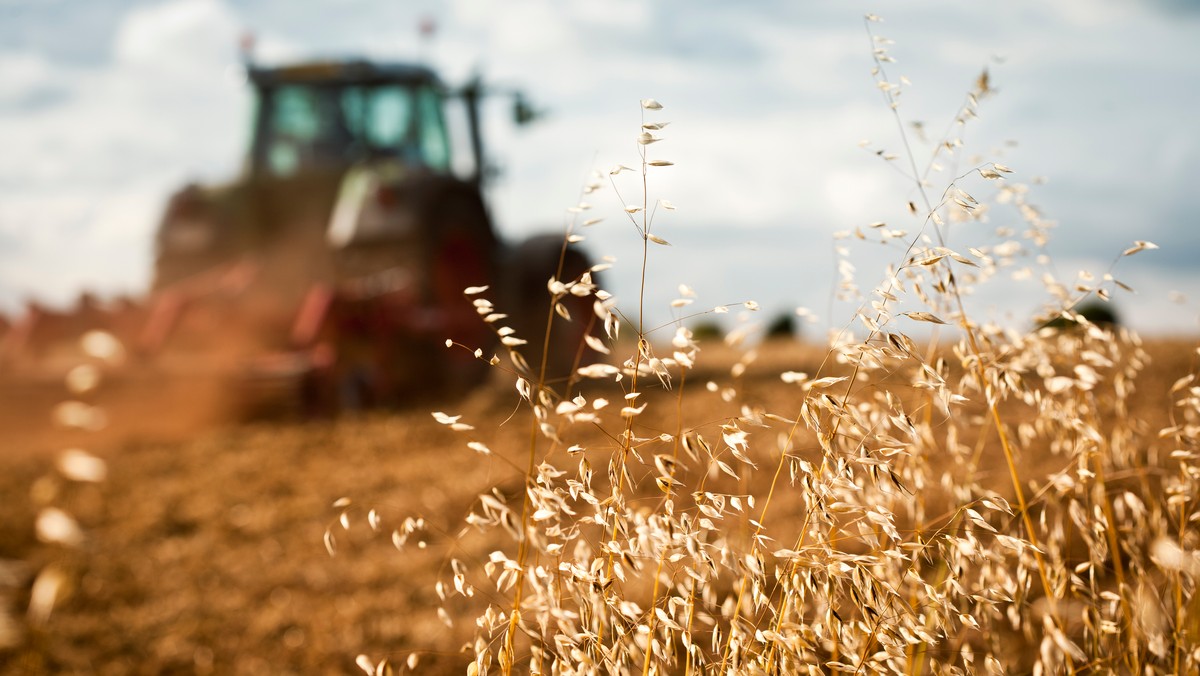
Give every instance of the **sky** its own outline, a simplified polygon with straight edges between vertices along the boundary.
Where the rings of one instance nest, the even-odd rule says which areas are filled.
[[[654,321],[668,321],[679,283],[696,290],[696,309],[754,299],[768,318],[803,305],[817,317],[813,332],[846,324],[854,307],[834,301],[836,244],[847,246],[862,289],[872,289],[901,251],[866,242],[835,242],[832,235],[880,221],[914,233],[922,227],[903,208],[916,194],[903,173],[859,144],[897,154],[904,148],[893,117],[875,85],[864,13],[883,17],[871,30],[888,40],[890,78],[906,80],[898,112],[905,125],[918,121],[941,134],[985,66],[994,90],[962,133],[965,154],[1011,166],[1010,183],[1038,180],[1029,197],[1056,226],[1049,248],[1057,274],[1069,283],[1078,269],[1101,275],[1133,240],[1151,240],[1161,248],[1119,260],[1113,274],[1138,292],[1114,294],[1117,309],[1129,324],[1147,334],[1194,333],[1200,326],[1200,229],[1192,199],[1200,164],[1200,9],[1185,0],[1012,0],[1001,4],[924,0],[833,3],[605,0],[428,1],[322,0],[0,0],[0,310],[15,311],[29,298],[63,306],[85,289],[102,294],[137,293],[148,285],[154,230],[168,195],[187,181],[222,182],[236,176],[245,152],[249,103],[237,49],[240,35],[254,33],[257,59],[268,64],[335,55],[430,62],[451,85],[478,73],[499,88],[521,89],[545,114],[539,122],[518,130],[497,101],[486,111],[489,158],[501,171],[487,192],[494,217],[506,241],[563,228],[592,172],[638,161],[639,99],[653,97],[665,106],[649,119],[671,122],[650,154],[675,163],[651,174],[651,199],[668,199],[678,209],[658,212],[653,231],[673,245],[652,250],[646,302]],[[637,185],[620,183],[586,196],[603,222],[584,231],[591,255],[617,258],[604,281],[627,306],[638,295],[641,241],[621,209],[640,198]],[[1038,284],[997,278],[969,300],[971,313],[1020,327],[1042,303]],[[996,228],[1022,226],[1011,210],[995,209],[986,222],[952,227],[951,246],[997,244]],[[961,185],[983,200],[995,187],[977,176]],[[417,27],[425,16],[436,21],[436,34],[421,41]],[[930,151],[906,125],[920,163]],[[935,193],[949,181],[945,174],[930,179]]]

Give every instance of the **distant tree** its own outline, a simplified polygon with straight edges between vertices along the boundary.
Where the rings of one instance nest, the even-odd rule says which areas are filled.
[[[1073,311],[1084,318],[1089,322],[1098,326],[1109,328],[1114,328],[1122,325],[1119,315],[1111,303],[1098,300],[1090,300],[1077,306]],[[1046,328],[1066,329],[1075,327],[1076,322],[1060,315],[1044,323],[1041,327]]]
[[[698,323],[692,327],[693,338],[698,341],[711,340],[721,340],[724,335],[724,331],[718,323],[711,321],[704,321]]]
[[[768,325],[766,331],[766,337],[769,340],[786,339],[790,340],[797,337],[797,329],[793,314],[785,312],[776,316]]]

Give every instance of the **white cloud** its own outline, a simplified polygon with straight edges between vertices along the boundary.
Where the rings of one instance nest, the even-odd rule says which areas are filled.
[[[0,109],[19,106],[38,107],[46,98],[55,99],[64,93],[64,84],[56,68],[40,55],[27,52],[0,54],[0,80],[6,84],[0,91]]]
[[[10,161],[0,166],[0,183],[14,186],[0,210],[0,236],[16,244],[0,259],[0,306],[11,306],[22,296],[63,303],[83,287],[129,291],[144,285],[150,266],[150,242],[166,194],[190,176],[220,177],[236,168],[241,143],[245,96],[235,69],[237,22],[224,5],[216,0],[176,0],[131,11],[113,35],[112,60],[87,67],[52,63],[34,53],[0,54],[0,74],[15,85],[8,99],[0,102],[0,143]],[[38,102],[39,91],[60,92],[44,105]]]
[[[116,33],[113,48],[115,58],[120,64],[171,71],[208,71],[216,64],[230,63],[236,55],[241,28],[239,22],[225,4],[219,0],[172,0],[163,3],[134,8],[125,18]]]

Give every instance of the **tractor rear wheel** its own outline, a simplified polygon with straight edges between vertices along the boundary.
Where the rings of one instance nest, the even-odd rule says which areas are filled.
[[[599,330],[593,309],[594,294],[578,295],[569,293],[553,297],[548,285],[552,278],[564,283],[576,281],[591,268],[591,262],[585,254],[569,246],[564,249],[562,237],[553,235],[543,235],[527,239],[512,250],[507,257],[505,271],[506,290],[503,307],[511,316],[509,322],[516,336],[528,342],[517,348],[530,368],[529,377],[538,378],[544,359],[545,371],[541,374],[543,382],[564,397],[571,394],[574,372],[578,367],[595,361],[597,353],[586,346],[584,337],[597,334]],[[569,316],[569,320],[554,310],[556,303]]]

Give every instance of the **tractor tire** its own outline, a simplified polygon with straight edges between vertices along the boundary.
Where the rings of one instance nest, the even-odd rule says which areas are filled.
[[[395,292],[367,293],[359,297],[340,295],[329,314],[327,342],[332,352],[329,368],[315,370],[305,389],[308,410],[332,409],[334,413],[404,405],[463,395],[485,383],[492,371],[486,360],[493,351],[497,338],[462,292],[469,286],[495,285],[498,256],[490,223],[477,192],[457,182],[434,181],[409,187],[422,200],[417,209],[417,232],[408,231],[403,238],[371,244],[374,255],[406,262],[415,283]],[[483,350],[484,359],[475,358],[476,349]]]
[[[596,361],[597,353],[585,345],[586,335],[598,335],[599,329],[593,310],[594,295],[576,296],[568,293],[557,300],[571,317],[569,321],[554,311],[548,283],[552,277],[566,283],[576,280],[591,267],[591,262],[585,254],[573,247],[563,248],[562,236],[543,235],[529,238],[511,250],[506,257],[504,273],[505,287],[503,310],[510,315],[509,324],[515,331],[513,335],[528,342],[516,348],[530,368],[525,377],[541,381],[560,396],[568,397],[573,394],[576,368]],[[547,344],[548,350],[543,357],[543,348]]]
[[[427,301],[437,314],[443,318],[444,330],[431,344],[435,353],[426,365],[436,365],[436,373],[430,382],[436,383],[439,393],[453,397],[465,394],[486,382],[492,370],[486,359],[495,348],[496,336],[476,311],[471,299],[463,295],[467,287],[495,286],[497,249],[491,226],[481,201],[469,194],[450,192],[443,199],[431,220],[435,225],[426,241],[431,245]],[[484,351],[484,359],[476,358],[473,352],[477,349]],[[446,348],[445,340],[453,341],[453,347]]]

